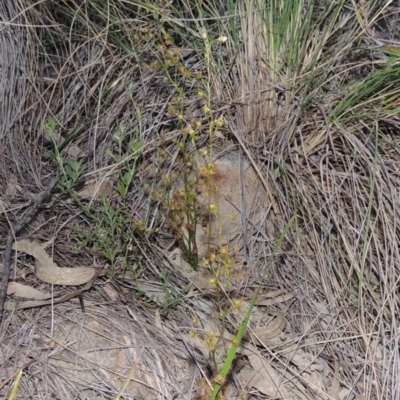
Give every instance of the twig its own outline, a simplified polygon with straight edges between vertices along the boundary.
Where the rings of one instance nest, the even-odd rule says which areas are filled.
[[[240,149],[240,159],[239,157],[240,163],[240,170],[241,192],[241,201],[242,205],[241,216],[242,227],[243,241],[244,244],[243,249],[243,264],[247,266],[248,260],[247,261],[248,254],[247,223],[247,215],[246,192],[246,187],[244,167],[243,152],[242,146]]]
[[[6,239],[4,255],[4,270],[0,290],[0,325],[3,318],[4,308],[11,269],[11,261],[13,240],[16,236],[25,226],[28,221],[36,212],[38,208],[44,200],[48,197],[50,193],[57,183],[59,178],[57,173],[57,177],[52,180],[47,187],[46,190],[41,193],[38,200],[32,203],[27,209],[20,221],[16,222],[15,226],[10,226],[10,229]]]
[[[33,359],[26,363],[11,376],[3,381],[0,385],[0,390],[10,381],[16,377],[20,371],[22,371],[26,369],[37,360]]]

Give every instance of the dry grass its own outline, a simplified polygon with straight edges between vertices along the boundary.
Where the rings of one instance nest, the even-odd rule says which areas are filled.
[[[133,365],[138,366],[126,398],[193,399],[198,378],[210,379],[212,363],[202,340],[188,337],[195,316],[206,330],[219,323],[207,321],[216,309],[216,300],[206,287],[185,291],[191,281],[169,254],[176,246],[169,219],[158,201],[164,190],[163,175],[172,177],[183,167],[177,141],[182,139],[182,126],[174,112],[184,110],[186,121],[201,120],[197,146],[207,145],[211,128],[202,110],[205,99],[198,96],[199,89],[207,93],[215,118],[223,118],[226,124],[213,142],[216,149],[232,146],[254,162],[269,186],[271,197],[265,200],[264,220],[249,240],[249,262],[244,279],[232,295],[246,300],[253,293],[261,276],[263,295],[279,288],[296,299],[290,304],[278,303],[269,307],[268,312],[285,312],[286,325],[282,334],[251,348],[264,357],[266,371],[274,370],[279,378],[277,398],[314,399],[399,399],[399,278],[400,274],[399,233],[399,85],[399,7],[390,2],[336,6],[320,1],[313,18],[338,13],[333,26],[322,25],[318,36],[312,19],[294,51],[298,63],[288,64],[284,46],[273,46],[256,1],[229,10],[205,5],[201,16],[193,3],[180,2],[179,14],[171,5],[121,2],[75,1],[46,2],[33,5],[23,0],[2,3],[0,35],[1,108],[0,207],[1,246],[11,226],[54,176],[58,166],[52,155],[55,143],[65,159],[79,161],[84,171],[74,190],[109,180],[114,184],[107,200],[124,215],[124,227],[131,240],[123,244],[127,255],[117,254],[113,279],[109,280],[109,264],[89,241],[79,254],[73,251],[82,241],[75,228],[79,223],[87,232],[95,232],[96,225],[78,204],[56,192],[51,202],[43,207],[20,236],[51,244],[52,255],[59,266],[95,265],[100,275],[90,293],[85,294],[85,313],[74,303],[8,313],[0,329],[0,394],[7,399],[16,371],[25,367],[17,398],[113,399]],[[127,200],[121,199],[116,188],[119,171],[133,163],[128,146],[139,128],[142,149]],[[18,257],[11,279],[45,290],[54,290],[33,277],[30,257]],[[243,388],[234,373],[229,384],[253,399],[273,398],[253,388]],[[294,223],[272,263],[268,263],[276,242],[291,217]],[[210,42],[226,35],[227,43],[214,45],[207,59],[201,32],[207,32]],[[93,212],[102,215],[103,203],[95,199],[83,199]],[[109,155],[120,151],[113,136],[125,132],[120,161]],[[53,117],[57,126],[53,139],[42,127]],[[291,34],[304,26],[294,19],[285,34],[291,44]],[[133,265],[140,266],[142,273],[134,277]],[[184,78],[183,64],[192,74]],[[120,231],[115,238],[125,240]],[[204,78],[193,78],[200,71]]]

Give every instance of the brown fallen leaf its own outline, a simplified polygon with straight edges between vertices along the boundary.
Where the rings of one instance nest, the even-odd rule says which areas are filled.
[[[71,293],[61,296],[47,300],[40,300],[18,301],[6,301],[4,308],[6,310],[17,310],[30,308],[42,306],[47,305],[52,305],[62,303],[68,301],[73,298],[80,296],[83,293],[91,288],[93,280],[89,281],[84,287]]]
[[[38,242],[23,239],[14,243],[13,246],[13,250],[20,251],[30,255],[36,259],[35,266],[35,274],[37,278],[46,283],[65,286],[68,285],[78,286],[86,283],[95,277],[95,269],[87,267],[63,268],[58,267],[52,260]]]
[[[52,294],[40,292],[40,291],[31,287],[15,282],[10,282],[7,288],[7,294],[10,295],[12,294],[16,296],[16,297],[20,297],[30,299],[41,300],[48,299],[52,297]]]

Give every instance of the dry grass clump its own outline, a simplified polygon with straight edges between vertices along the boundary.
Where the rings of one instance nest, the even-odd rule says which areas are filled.
[[[76,302],[7,313],[0,330],[0,394],[8,399],[16,372],[23,370],[18,393],[21,398],[114,398],[126,383],[125,398],[208,398],[217,383],[224,398],[367,399],[398,399],[399,250],[398,137],[400,121],[398,8],[389,1],[362,3],[315,1],[247,1],[215,5],[183,1],[176,4],[159,2],[129,3],[114,0],[106,3],[93,0],[46,2],[32,5],[22,0],[2,3],[0,36],[1,110],[0,208],[1,246],[5,244],[7,233],[55,176],[60,175],[57,188],[20,235],[47,245],[56,263],[64,267],[94,265],[99,276],[85,297],[85,314]],[[225,189],[230,179],[218,181],[213,156],[227,149],[257,176],[264,191],[261,217],[234,204]],[[204,166],[213,170],[208,185],[217,185],[222,199],[244,217],[241,243],[247,251],[227,247],[224,229],[203,236],[214,241],[204,254],[196,251],[200,241],[196,225],[219,219],[217,195],[195,198]],[[17,255],[11,279],[44,291],[69,293],[69,288],[53,288],[35,278],[30,256]],[[243,343],[235,343],[235,336],[256,291],[260,289]],[[239,347],[226,378],[218,374],[233,344]],[[177,187],[183,189],[183,213],[177,222]],[[221,267],[229,264],[228,287],[219,282]]]

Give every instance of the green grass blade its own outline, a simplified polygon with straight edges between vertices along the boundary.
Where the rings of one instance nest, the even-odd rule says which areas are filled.
[[[251,315],[257,298],[261,287],[262,281],[257,288],[253,296],[248,309],[242,322],[235,337],[232,342],[232,345],[229,351],[226,359],[223,366],[215,379],[214,387],[209,400],[215,400],[220,390],[224,380],[225,380],[229,372],[236,354],[248,325],[249,321]],[[280,248],[292,225],[296,218],[295,214],[289,221],[286,225],[276,244],[270,257],[268,261],[268,265],[275,256],[277,252]]]

